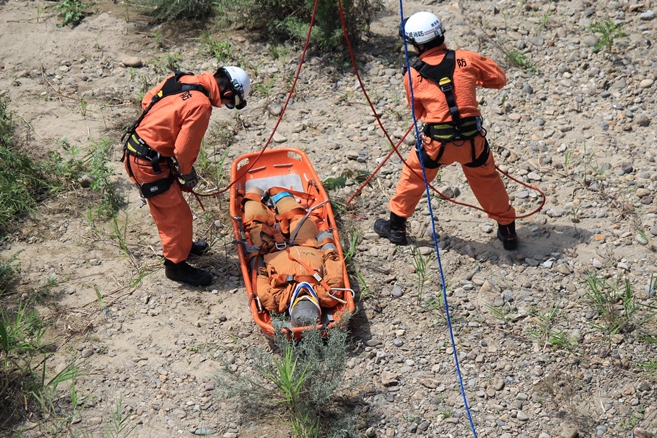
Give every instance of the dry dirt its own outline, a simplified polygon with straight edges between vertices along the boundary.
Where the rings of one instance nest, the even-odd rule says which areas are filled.
[[[482,90],[481,102],[500,167],[545,190],[549,198],[543,212],[518,222],[521,249],[505,253],[484,213],[433,199],[434,211],[461,366],[478,433],[488,437],[654,436],[657,431],[655,378],[640,365],[657,357],[656,344],[640,341],[641,334],[656,335],[653,321],[640,333],[627,332],[610,339],[591,325],[599,320],[587,300],[586,278],[589,273],[611,280],[629,278],[640,304],[656,306],[654,292],[656,219],[654,144],[656,53],[650,42],[655,33],[650,2],[487,2],[407,2],[405,14],[428,8],[445,19],[450,46],[480,51],[504,65],[510,82],[503,91]],[[166,75],[158,65],[177,55],[183,70],[198,72],[216,69],[216,61],[199,52],[202,29],[151,26],[119,2],[97,1],[80,25],[62,27],[51,2],[12,0],[0,2],[0,89],[19,122],[19,138],[36,158],[69,144],[84,152],[103,137],[113,143],[112,180],[127,202],[114,224],[90,219],[87,212],[99,198],[80,186],[49,199],[2,244],[2,259],[18,253],[21,269],[21,292],[47,295],[39,311],[50,324],[50,335],[59,349],[50,361],[53,372],[76,360],[86,372],[75,385],[83,401],[74,420],[55,430],[33,416],[22,427],[24,436],[106,436],[118,400],[138,437],[186,436],[204,429],[222,437],[291,437],[281,420],[244,416],[233,402],[216,399],[213,378],[223,356],[242,370],[248,366],[247,349],[267,344],[251,319],[232,236],[225,197],[204,199],[204,211],[192,197],[196,236],[210,239],[212,252],[196,262],[216,274],[214,283],[206,289],[183,287],[164,278],[159,238],[148,212],[124,174],[121,163],[120,129],[136,117],[139,93]],[[448,331],[441,309],[429,305],[441,295],[439,266],[432,254],[427,203],[423,200],[412,222],[413,247],[395,248],[370,232],[374,218],[384,216],[402,164],[393,156],[353,208],[363,220],[344,215],[342,237],[360,233],[352,280],[362,299],[352,328],[354,348],[347,377],[365,383],[357,413],[362,436],[471,436],[458,389]],[[351,70],[331,56],[308,56],[295,94],[271,147],[297,147],[308,153],[322,179],[357,170],[372,171],[389,150]],[[254,92],[245,111],[214,110],[210,132],[231,133],[225,162],[216,136],[205,145],[227,179],[229,164],[242,153],[260,150],[271,133],[297,67],[300,51],[258,42],[245,32],[207,29],[215,38],[232,40],[232,60],[254,77]],[[363,81],[388,130],[397,140],[411,122],[401,86],[401,57],[396,37],[399,4],[390,1],[372,24],[373,36],[358,54]],[[618,41],[614,54],[594,53],[586,24],[607,19],[620,20],[629,36]],[[548,336],[535,335],[543,314],[554,307],[560,310],[551,328],[578,342],[568,349],[550,345]],[[436,186],[461,192],[458,201],[475,203],[459,168],[449,167]],[[525,214],[537,207],[540,201],[523,187],[509,183],[515,206]],[[538,71],[521,70],[506,58],[502,47],[527,53]],[[417,253],[427,258],[429,282],[418,289]],[[353,183],[330,194],[343,203],[358,185]],[[142,59],[144,68],[127,68],[122,62],[131,56]]]

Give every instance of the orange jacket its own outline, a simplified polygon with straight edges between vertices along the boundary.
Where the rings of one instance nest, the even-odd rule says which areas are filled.
[[[206,72],[198,76],[188,75],[180,77],[180,82],[201,84],[210,94],[209,100],[202,92],[194,91],[177,94],[166,97],[152,107],[137,129],[138,135],[153,149],[165,157],[174,157],[178,162],[178,169],[181,174],[189,173],[197,158],[203,137],[208,127],[212,110],[212,106],[221,107],[220,89],[212,73]],[[142,101],[142,108],[145,109],[150,103],[155,95],[163,86],[166,79],[146,93]]]
[[[480,87],[500,89],[506,84],[505,74],[495,62],[481,55],[466,50],[457,50],[455,54],[455,65],[453,81],[455,98],[461,118],[481,116],[476,98],[476,87]],[[415,115],[419,119],[428,124],[451,122],[451,115],[444,94],[434,82],[421,77],[415,69],[411,69]],[[428,50],[420,55],[419,59],[430,65],[438,65],[444,58],[446,46],[442,45]],[[403,77],[409,104],[411,104],[411,96],[408,83],[408,74]]]

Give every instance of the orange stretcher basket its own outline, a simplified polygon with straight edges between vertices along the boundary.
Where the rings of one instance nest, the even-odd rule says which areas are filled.
[[[321,330],[333,327],[354,312],[354,297],[351,289],[342,249],[334,216],[328,196],[306,154],[299,150],[288,148],[266,150],[260,156],[260,152],[245,154],[237,158],[233,163],[231,173],[230,211],[236,245],[250,309],[254,320],[267,338],[273,338],[277,329],[296,339],[302,338],[304,331],[313,327],[292,327],[279,319],[275,321],[271,314],[260,306],[258,295],[256,278],[257,272],[252,272],[249,255],[254,249],[249,235],[244,229],[244,213],[242,207],[242,201],[245,191],[250,188],[256,186],[266,191],[274,186],[312,195],[308,199],[300,201],[305,209],[313,209],[313,216],[320,216],[320,229],[331,230],[343,267],[344,290],[342,303],[331,309],[322,309],[322,318],[317,328]]]

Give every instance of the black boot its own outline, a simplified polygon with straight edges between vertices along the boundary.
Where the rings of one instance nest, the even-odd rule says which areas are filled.
[[[210,250],[209,245],[206,240],[199,240],[195,242],[192,242],[192,247],[190,251],[190,255],[202,256],[203,255]]]
[[[390,215],[390,220],[385,220],[380,218],[375,221],[374,226],[374,231],[381,237],[387,238],[392,243],[400,245],[407,245],[408,243],[406,235],[406,218],[401,217],[391,212]]]
[[[497,234],[498,238],[502,241],[505,250],[515,250],[518,245],[518,238],[515,229],[515,221],[507,225],[502,225],[498,223],[498,230]]]
[[[182,282],[194,286],[205,286],[212,283],[212,275],[207,271],[192,267],[185,261],[176,264],[165,258],[165,273],[166,277],[174,281]]]

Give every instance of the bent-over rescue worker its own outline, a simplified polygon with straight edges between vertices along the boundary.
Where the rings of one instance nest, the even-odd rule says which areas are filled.
[[[208,127],[213,107],[244,108],[250,89],[250,78],[241,68],[228,66],[219,68],[215,73],[205,72],[197,76],[187,73],[177,73],[163,81],[147,93],[142,100],[143,113],[126,134],[128,138],[125,144],[124,165],[131,180],[139,186],[142,195],[146,200],[162,241],[162,249],[165,260],[165,274],[169,279],[197,286],[209,285],[213,280],[210,272],[190,266],[186,261],[190,254],[201,255],[209,249],[206,241],[193,242],[192,212],[182,192],[192,190],[199,181],[194,165],[200,150],[202,139]]]
[[[430,12],[418,12],[407,19],[400,30],[400,34],[419,53],[419,60],[412,65],[411,76],[415,116],[424,123],[421,152],[427,180],[431,182],[437,175],[439,168],[456,162],[460,164],[475,196],[490,218],[498,221],[498,236],[506,250],[516,249],[518,240],[515,230],[515,212],[500,176],[496,170],[493,157],[483,128],[481,115],[476,98],[476,87],[500,89],[506,84],[505,74],[495,62],[481,55],[465,50],[448,50],[444,42],[444,28],[438,17]],[[416,150],[411,150],[407,159],[408,167],[404,166],[394,197],[390,201],[390,220],[376,219],[374,226],[375,232],[393,243],[403,245],[407,244],[406,221],[413,213],[425,190],[420,161]],[[405,73],[404,80],[408,102],[412,104],[408,77]]]

